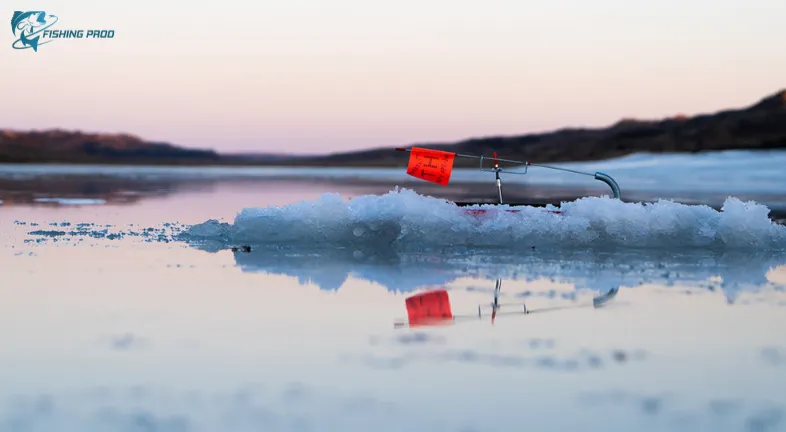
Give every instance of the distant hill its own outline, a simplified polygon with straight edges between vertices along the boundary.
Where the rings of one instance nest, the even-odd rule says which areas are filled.
[[[107,163],[140,164],[152,163],[171,164],[211,163],[221,161],[221,156],[213,150],[188,149],[174,146],[168,143],[148,142],[132,135],[120,134],[98,134],[56,130],[23,132],[8,130],[0,130],[0,163]]]
[[[299,157],[282,154],[220,154],[210,149],[193,149],[177,146],[167,143],[145,141],[138,137],[126,134],[104,134],[62,130],[26,131],[4,130],[0,129],[0,163],[54,163],[93,164],[166,165],[264,165],[290,161]]]
[[[607,128],[568,128],[546,133],[475,138],[453,143],[421,143],[413,145],[465,153],[490,155],[493,150],[507,158],[528,160],[532,162],[553,162],[599,160],[640,152],[666,153],[745,149],[786,149],[786,90],[782,90],[746,108],[688,117],[680,116],[659,120],[624,119]],[[74,163],[200,165],[271,165],[400,166],[405,160],[402,155],[389,148],[340,153],[323,156],[292,156],[277,154],[220,154],[212,150],[183,148],[166,143],[145,141],[135,136],[123,134],[101,134],[59,130],[33,131],[0,130],[0,163]],[[457,159],[456,166],[474,166],[477,161]]]
[[[746,108],[688,117],[680,116],[659,120],[624,119],[609,127],[596,129],[582,128],[568,128],[546,133],[476,138],[454,143],[420,143],[412,145],[462,153],[491,155],[494,150],[508,159],[518,159],[541,163],[556,162],[601,160],[641,152],[664,153],[675,153],[743,149],[786,149],[786,90],[782,90]],[[388,148],[334,154],[329,156],[309,159],[313,163],[337,165],[402,165],[403,155]],[[470,159],[456,159],[455,166],[476,166],[478,161]]]

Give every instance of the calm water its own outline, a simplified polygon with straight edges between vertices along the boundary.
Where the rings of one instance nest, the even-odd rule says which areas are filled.
[[[0,195],[0,270],[0,431],[554,431],[577,430],[622,431],[786,431],[786,251],[777,247],[785,228],[770,225],[757,209],[728,204],[731,214],[718,217],[676,204],[648,211],[599,201],[567,208],[574,213],[562,219],[538,214],[469,221],[418,197],[362,198],[366,194],[387,192],[376,185],[278,179],[274,181],[75,177],[48,179],[35,175],[22,179],[6,179]],[[456,320],[453,325],[393,328],[407,318],[406,297],[436,288],[446,288]],[[367,199],[359,210],[320,196],[327,192]],[[592,308],[592,297],[619,286],[617,297],[602,308]],[[492,324],[489,314],[496,280],[501,278],[500,312]],[[247,210],[237,223],[234,217],[245,208],[289,205],[305,200],[312,202],[270,212]],[[388,242],[391,226],[404,241]],[[588,232],[596,235],[586,243],[575,239]]]

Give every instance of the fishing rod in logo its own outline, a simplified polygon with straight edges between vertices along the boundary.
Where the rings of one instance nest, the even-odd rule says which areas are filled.
[[[15,11],[11,21],[13,35],[18,38],[12,44],[12,48],[21,50],[24,49],[33,49],[36,53],[39,46],[52,42],[55,39],[85,39],[89,38],[102,39],[110,39],[114,37],[115,31],[110,29],[76,30],[65,30],[49,29],[60,20],[56,15],[48,14],[44,11]]]

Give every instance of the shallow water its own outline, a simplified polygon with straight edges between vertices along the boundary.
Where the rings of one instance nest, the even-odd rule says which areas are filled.
[[[26,200],[5,191],[0,212],[2,286],[0,308],[0,431],[323,431],[501,431],[630,430],[786,431],[786,253],[778,241],[785,228],[772,224],[757,205],[732,202],[730,214],[666,203],[655,207],[614,207],[600,199],[577,205],[562,220],[538,211],[523,216],[496,214],[480,222],[413,194],[366,199],[365,212],[352,211],[344,199],[369,193],[366,186],[295,182],[239,183],[180,183],[174,188],[129,181],[102,194],[106,184],[85,182],[81,193],[51,194],[59,186],[45,183],[26,192]],[[394,328],[395,323],[407,320],[406,297],[440,287],[447,289],[456,321],[451,325]],[[391,224],[420,232],[408,241],[392,240],[383,247],[364,234],[386,233]],[[289,205],[303,200],[313,202],[276,210],[277,222],[268,233],[271,214],[243,208]],[[496,279],[502,279],[499,313],[492,324],[490,314]],[[615,299],[594,309],[592,297],[620,286]],[[570,241],[583,231],[602,239],[587,243]],[[221,232],[205,232],[205,220],[216,219]],[[321,197],[327,192],[339,192],[342,200]],[[433,225],[425,215],[442,219],[442,225]],[[627,214],[639,225],[620,223]],[[345,241],[335,233],[340,220]],[[529,237],[520,233],[526,219]],[[367,224],[358,236],[358,220]]]

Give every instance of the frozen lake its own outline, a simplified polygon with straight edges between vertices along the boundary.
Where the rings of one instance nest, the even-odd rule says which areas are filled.
[[[605,200],[603,184],[589,186],[593,198],[563,204],[559,216],[536,207],[519,213],[490,212],[479,218],[423,194],[433,189],[391,191],[405,176],[390,169],[388,185],[349,169],[331,178],[296,179],[256,168],[246,171],[190,169],[0,166],[0,271],[0,431],[569,431],[786,431],[786,227],[769,221],[768,210],[784,202],[784,171],[738,162],[734,191],[725,192],[708,180],[697,190],[678,189],[695,170],[683,168],[654,188],[621,180],[647,168],[644,160],[633,158],[601,170],[617,177],[626,196],[666,197],[683,193],[684,202],[704,202],[724,210],[665,201],[651,206]],[[407,320],[406,297],[437,289],[446,289],[455,321],[450,325],[395,328],[394,323]],[[555,181],[532,185],[528,191],[576,193],[585,187]],[[716,179],[734,162],[718,159],[702,168],[703,178]],[[496,281],[501,280],[500,311],[492,324],[489,314]],[[592,307],[592,297],[620,287],[616,297],[601,308]],[[485,192],[459,187],[459,198]],[[467,170],[466,185],[477,182]]]

